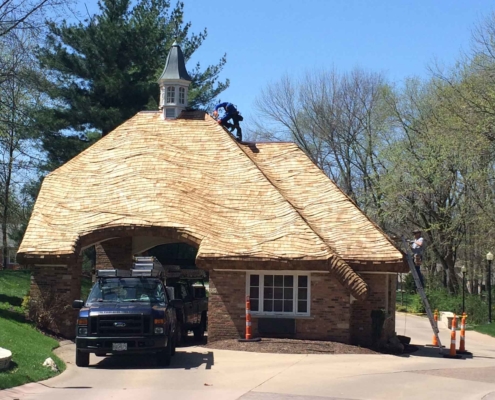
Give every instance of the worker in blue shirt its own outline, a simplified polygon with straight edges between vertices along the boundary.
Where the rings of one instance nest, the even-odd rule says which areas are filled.
[[[225,114],[221,118],[217,119],[218,123],[233,132],[234,128],[236,130],[237,136],[238,141],[242,141],[242,131],[240,127],[239,122],[243,120],[243,118],[239,112],[233,104],[228,102],[224,102],[216,105],[213,114],[216,119],[218,116],[218,109],[223,107]],[[227,122],[232,118],[232,123]]]

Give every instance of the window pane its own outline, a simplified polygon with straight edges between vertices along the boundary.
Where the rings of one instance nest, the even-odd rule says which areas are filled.
[[[306,276],[298,276],[298,287],[308,287],[308,277]]]
[[[277,312],[282,312],[283,310],[283,301],[281,300],[275,300],[274,303],[274,311]]]
[[[268,312],[272,312],[273,310],[273,301],[271,300],[264,300],[263,304],[264,308],[263,311]]]
[[[273,275],[265,275],[264,278],[264,285],[267,286],[273,286]]]
[[[289,275],[285,275],[287,276],[284,276],[284,287],[293,287],[293,276]]]
[[[281,288],[275,288],[274,291],[274,298],[277,299],[283,299],[283,289]]]
[[[293,296],[293,289],[291,288],[285,288],[284,291],[284,299],[288,300],[286,299],[292,300]]]
[[[293,312],[293,301],[291,300],[285,300],[284,303],[284,312]]]
[[[298,289],[298,300],[307,300],[308,295],[307,291],[308,290],[304,288],[302,289]]]
[[[279,287],[283,287],[283,276],[281,275],[275,275],[274,278],[274,286]]]
[[[273,288],[264,288],[264,299],[273,299]]]
[[[258,299],[259,297],[259,288],[257,287],[251,287],[250,290],[250,296],[251,300],[253,298]]]
[[[259,275],[250,275],[250,286],[259,286]]]
[[[251,307],[251,311],[259,311],[259,301],[257,300],[251,300],[250,303]]]
[[[307,302],[305,301],[298,301],[298,310],[296,310],[300,313],[306,313],[307,311]]]

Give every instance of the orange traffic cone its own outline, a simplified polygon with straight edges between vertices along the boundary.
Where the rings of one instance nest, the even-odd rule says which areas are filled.
[[[455,357],[456,355],[456,334],[457,316],[454,314],[452,321],[451,330],[451,342],[449,355]]]
[[[469,353],[465,348],[465,336],[466,320],[467,316],[466,313],[463,313],[461,323],[460,340],[460,344],[459,348],[458,353]]]
[[[238,339],[239,342],[257,342],[261,340],[261,338],[252,338],[251,315],[250,300],[249,296],[246,296],[246,326],[245,339]]]
[[[251,329],[251,318],[250,299],[248,295],[246,298],[246,330],[245,339],[248,340],[252,338]]]

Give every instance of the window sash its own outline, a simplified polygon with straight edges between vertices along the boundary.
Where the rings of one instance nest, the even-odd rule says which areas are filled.
[[[255,315],[310,316],[310,290],[311,282],[309,273],[300,273],[272,271],[257,272],[253,271],[246,274],[246,295],[250,296],[252,306],[251,313]],[[251,276],[258,276],[257,284],[251,285]],[[265,302],[271,301],[271,311],[266,311]],[[290,304],[285,302],[292,302],[292,311],[285,311],[286,306],[288,309]],[[299,311],[299,304],[306,307],[306,311]],[[292,286],[289,285],[290,282],[285,283],[288,277],[292,277]],[[277,276],[281,276],[283,284],[280,286],[281,279]],[[269,278],[265,285],[265,277]],[[252,311],[257,306],[258,311]],[[275,279],[277,279],[277,286],[275,286]],[[280,311],[280,301],[281,303],[282,311]],[[257,294],[257,298],[251,296]],[[270,285],[270,276],[272,280]]]
[[[180,89],[179,87],[179,103],[181,104],[185,104],[185,89],[181,87]]]
[[[167,87],[167,104],[175,103],[175,87],[171,86],[169,87]]]

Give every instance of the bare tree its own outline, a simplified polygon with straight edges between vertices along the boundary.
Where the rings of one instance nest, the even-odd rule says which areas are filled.
[[[36,91],[29,85],[30,77],[35,69],[35,62],[31,48],[35,43],[29,31],[23,32],[13,31],[3,37],[1,50],[4,62],[8,65],[11,72],[0,85],[0,202],[2,209],[0,222],[3,238],[2,248],[3,246],[2,263],[5,268],[9,261],[9,251],[8,238],[12,231],[11,227],[17,220],[15,214],[19,207],[17,196],[20,192],[25,176],[29,174],[34,166],[32,162],[33,154],[33,135],[30,112],[36,101]]]
[[[385,168],[378,156],[383,136],[389,132],[387,109],[384,105],[384,94],[389,90],[383,75],[356,69],[347,74],[340,74],[333,70],[308,73],[299,81],[285,77],[276,83],[268,86],[257,99],[256,106],[260,115],[264,117],[263,125],[258,124],[257,132],[263,132],[263,136],[272,139],[293,139],[318,166],[322,169],[354,200],[364,209],[381,220],[381,211],[382,195],[379,188],[380,171]]]

